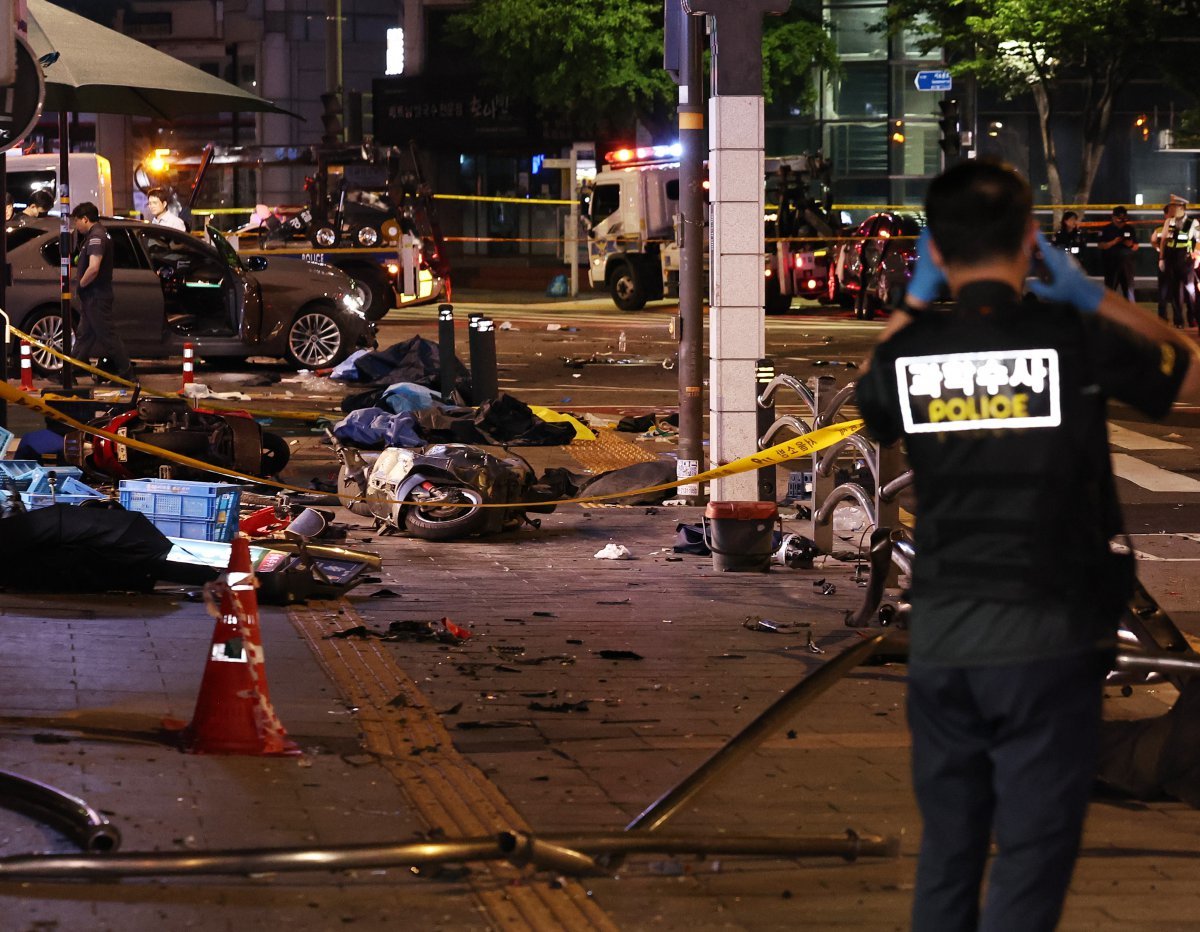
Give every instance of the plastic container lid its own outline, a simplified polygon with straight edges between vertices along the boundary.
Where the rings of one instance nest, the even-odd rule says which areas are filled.
[[[713,501],[708,503],[705,509],[705,517],[711,520],[721,520],[719,519],[748,521],[765,520],[774,520],[778,513],[777,505],[773,502],[751,501],[735,501],[717,502]]]

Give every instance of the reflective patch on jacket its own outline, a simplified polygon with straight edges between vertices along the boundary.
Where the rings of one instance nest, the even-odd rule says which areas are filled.
[[[970,353],[901,357],[895,363],[898,392],[905,431],[909,433],[936,433],[967,430],[1020,429],[1054,427],[1061,425],[1061,406],[1058,351],[1052,349],[1021,349]]]

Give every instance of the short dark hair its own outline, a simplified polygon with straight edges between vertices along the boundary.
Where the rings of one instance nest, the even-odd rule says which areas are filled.
[[[53,207],[54,200],[51,194],[47,191],[43,189],[39,189],[31,194],[29,203],[43,211],[48,211]]]
[[[152,197],[157,198],[164,203],[169,203],[170,197],[165,188],[160,186],[156,186],[147,190],[146,194],[148,199]]]
[[[86,219],[90,222],[94,223],[98,221],[99,217],[99,213],[96,205],[90,202],[82,202],[75,206],[71,213],[72,219]]]
[[[945,262],[952,265],[972,265],[996,258],[1017,256],[1027,236],[1032,212],[1032,192],[1027,182],[1011,167],[997,161],[979,159],[962,162],[931,181],[926,198],[927,221],[934,241]]]
[[[1112,216],[1119,216],[1123,217],[1127,215],[1127,210],[1125,206],[1118,205],[1112,209]]]
[[[1062,216],[1062,223],[1070,219],[1074,219],[1078,218],[1077,212],[1071,210],[1067,210]]]

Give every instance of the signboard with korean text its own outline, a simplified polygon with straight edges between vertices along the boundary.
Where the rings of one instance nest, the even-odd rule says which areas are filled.
[[[1057,427],[1061,422],[1061,407],[1058,353],[1052,349],[1023,349],[899,358],[895,364],[900,405],[906,433],[932,433],[969,430],[1019,429]]]
[[[533,117],[533,112],[525,101],[485,89],[473,80],[455,80],[444,77],[413,76],[382,78],[373,80],[373,124],[375,141],[382,145],[406,146],[413,140],[423,149],[468,149],[475,146],[536,144],[547,139],[546,129]]]
[[[946,70],[923,70],[917,72],[914,79],[915,88],[920,91],[944,92],[952,90],[953,83],[950,71]]]

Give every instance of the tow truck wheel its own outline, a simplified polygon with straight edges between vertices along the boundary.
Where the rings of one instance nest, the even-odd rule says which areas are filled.
[[[782,294],[777,277],[771,276],[765,280],[765,313],[770,314],[784,314],[790,310],[793,296]]]
[[[610,277],[609,284],[611,297],[618,308],[622,310],[633,311],[642,309],[646,303],[645,290],[634,266],[628,262],[622,262],[613,267]]]
[[[382,319],[395,304],[392,288],[388,277],[381,268],[364,265],[356,265],[351,268],[342,269],[353,279],[354,288],[361,301],[366,318],[373,322]]]

